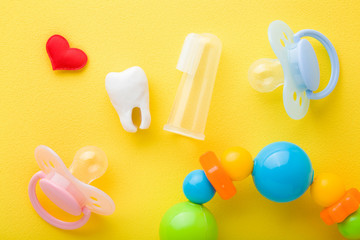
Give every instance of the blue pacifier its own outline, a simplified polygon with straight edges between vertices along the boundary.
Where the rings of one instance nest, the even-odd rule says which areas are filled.
[[[337,54],[332,44],[324,35],[317,31],[308,29],[302,30],[294,34],[288,25],[283,22],[278,20],[271,23],[268,29],[268,37],[272,48],[278,59],[260,59],[254,62],[250,67],[248,76],[251,86],[256,90],[262,92],[269,92],[284,84],[283,93],[283,101],[287,114],[292,118],[297,120],[303,118],[306,114],[309,107],[310,99],[322,99],[331,93],[335,87],[337,83],[339,75],[339,62]],[[320,73],[318,61],[314,50],[309,41],[305,39],[300,39],[303,37],[312,37],[318,40],[325,48],[329,54],[331,65],[331,75],[330,80],[325,89],[317,93],[313,93],[319,88],[320,78]]]

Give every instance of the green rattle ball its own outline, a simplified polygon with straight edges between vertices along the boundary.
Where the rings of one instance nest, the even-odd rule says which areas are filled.
[[[166,212],[161,221],[160,226],[160,239],[163,240],[216,240],[218,235],[218,230],[215,218],[212,214],[207,208],[202,205],[196,204],[189,202],[184,202],[175,205]]]
[[[358,210],[341,223],[338,224],[338,227],[339,231],[345,238],[350,239],[360,239],[360,210]]]

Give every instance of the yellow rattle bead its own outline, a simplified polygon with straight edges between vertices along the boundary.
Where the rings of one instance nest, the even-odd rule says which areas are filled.
[[[253,161],[251,156],[249,152],[246,150],[240,147],[232,147],[228,149],[222,154],[221,161],[221,163],[224,169],[229,176],[233,181],[239,181],[244,179],[251,174],[251,173],[253,169]]]
[[[318,175],[314,180],[311,186],[310,190],[313,200],[319,205],[324,207],[328,207],[335,203],[344,195],[346,190],[343,182],[341,178],[338,176],[334,174],[328,173],[323,173],[325,174]]]

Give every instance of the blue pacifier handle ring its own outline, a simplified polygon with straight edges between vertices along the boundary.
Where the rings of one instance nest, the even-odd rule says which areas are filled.
[[[320,92],[316,93],[313,93],[313,91],[309,90],[306,91],[307,97],[310,99],[321,99],[327,96],[332,92],[336,85],[338,81],[339,73],[339,61],[335,48],[325,35],[317,31],[309,29],[305,29],[300,31],[295,34],[294,35],[294,41],[297,42],[303,37],[308,36],[316,39],[324,46],[327,51],[330,58],[331,66],[331,74],[329,82],[325,89]]]

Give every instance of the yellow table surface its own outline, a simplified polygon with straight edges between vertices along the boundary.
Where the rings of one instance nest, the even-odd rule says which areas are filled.
[[[182,181],[190,171],[201,168],[197,158],[208,149],[220,154],[229,146],[240,145],[247,149],[255,156],[266,145],[276,141],[291,141],[302,147],[311,158],[316,173],[334,172],[340,175],[349,187],[360,187],[360,106],[358,102],[360,90],[360,46],[360,1],[305,1],[301,0],[291,1],[210,1],[206,0],[188,1],[107,1],[101,0],[81,1],[2,1],[0,5],[0,135],[0,239],[158,239],[159,223],[164,213],[174,204],[187,200],[182,192]],[[248,67],[257,59],[266,57],[275,58],[267,37],[268,24],[277,19],[284,20],[294,32],[309,28],[320,31],[330,39],[337,51],[341,66],[339,83],[334,92],[325,99],[311,102],[309,112],[303,120],[295,121],[288,117],[282,104],[282,87],[269,94],[258,93],[251,88],[247,79]],[[109,167],[105,175],[92,183],[113,197],[117,210],[110,216],[92,215],[88,223],[79,230],[67,231],[54,228],[40,218],[30,204],[27,189],[29,180],[39,169],[33,155],[35,147],[41,144],[48,145],[61,156],[65,164],[69,166],[76,151],[84,145],[94,145],[103,149],[109,158]],[[313,202],[308,192],[296,201],[283,204],[271,202],[260,195],[250,178],[236,184],[238,192],[234,198],[224,201],[217,195],[206,205],[217,218],[220,240],[247,239],[342,239],[335,225],[327,227],[318,216],[322,209]],[[208,32],[217,35],[224,43],[206,129],[206,141],[198,141],[161,130],[168,118],[181,75],[175,68],[185,36],[192,32],[199,33]],[[105,75],[111,71],[121,71],[138,64],[145,70],[149,80],[152,121],[150,129],[133,134],[124,131],[104,87]],[[53,71],[45,49],[46,40],[53,34],[60,34],[67,38],[71,46],[83,49],[89,57],[88,65],[81,71]],[[311,40],[320,62],[322,88],[326,86],[330,73],[330,63],[326,52],[319,42]],[[41,201],[50,212],[52,205],[40,194]],[[59,211],[51,211],[59,217],[75,220]]]

